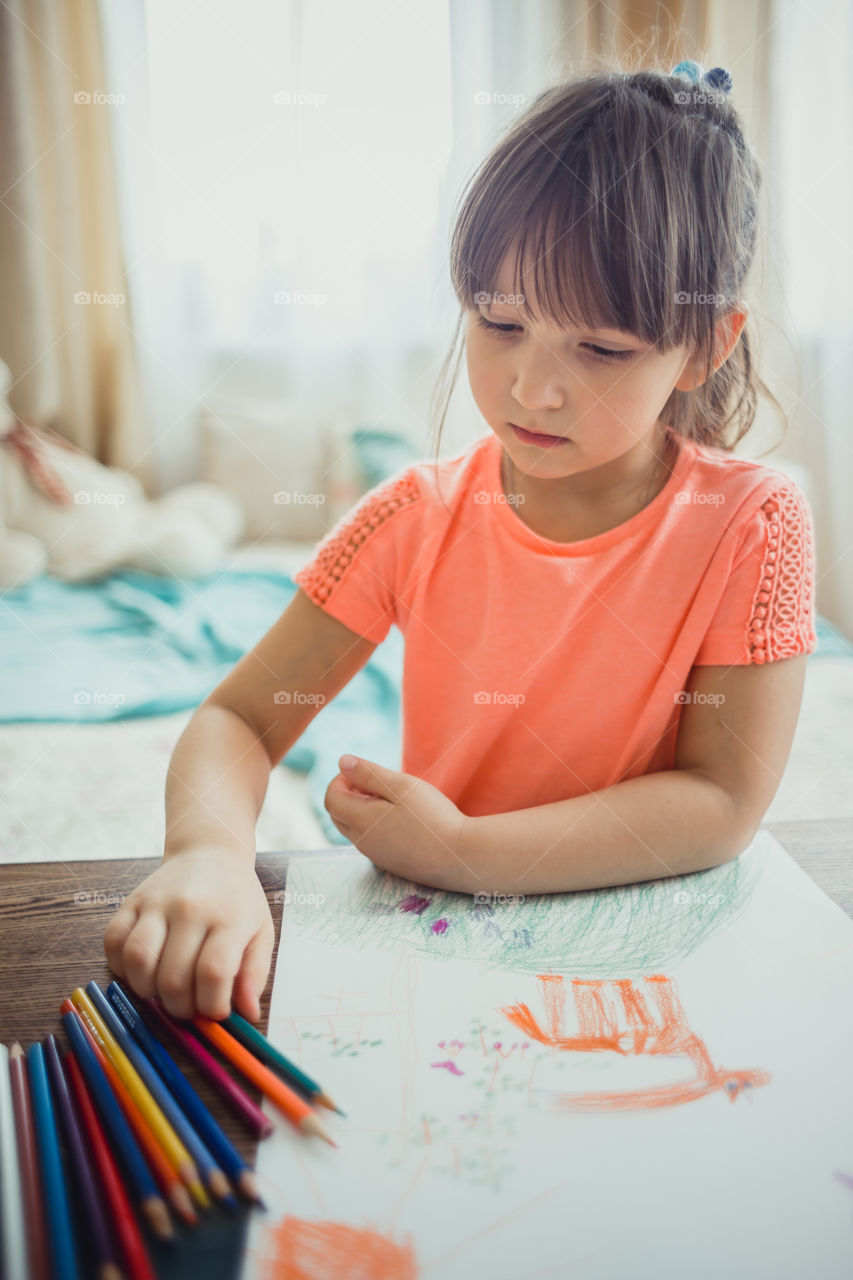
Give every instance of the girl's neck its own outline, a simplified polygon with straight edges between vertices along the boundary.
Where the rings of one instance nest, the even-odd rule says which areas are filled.
[[[501,474],[505,494],[513,503],[516,513],[533,531],[550,540],[568,542],[593,537],[625,522],[649,504],[663,488],[672,472],[679,446],[662,424],[654,446],[642,445],[610,463],[579,474],[552,480],[529,476],[517,469],[505,450],[501,462]]]

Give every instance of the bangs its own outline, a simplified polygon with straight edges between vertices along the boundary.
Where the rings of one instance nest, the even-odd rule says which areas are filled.
[[[713,174],[693,174],[693,182],[671,182],[666,175],[688,167],[681,156],[676,118],[667,130],[662,105],[638,94],[640,103],[624,103],[612,84],[603,83],[600,102],[586,95],[574,113],[563,100],[560,133],[549,138],[547,92],[539,108],[543,129],[517,126],[474,178],[457,219],[451,254],[451,278],[460,304],[476,309],[481,294],[508,294],[523,316],[562,328],[617,329],[663,352],[681,344],[707,353],[711,349],[714,322],[726,297],[718,280],[719,246],[700,234],[695,200],[708,197],[705,218],[714,213]],[[566,115],[576,118],[567,131]]]
[[[487,300],[511,305],[522,319],[567,331],[613,329],[663,353],[681,345],[704,364],[704,375],[689,391],[674,387],[660,414],[680,435],[730,451],[753,424],[759,391],[786,417],[783,407],[759,376],[755,362],[756,338],[749,318],[722,363],[713,360],[723,315],[742,309],[748,277],[759,244],[758,223],[761,172],[728,94],[687,93],[683,78],[654,70],[600,70],[546,88],[514,122],[471,175],[455,207],[450,246],[450,279],[461,308],[452,347],[441,370],[435,404],[443,400],[439,436],[465,350],[464,313],[475,311]]]

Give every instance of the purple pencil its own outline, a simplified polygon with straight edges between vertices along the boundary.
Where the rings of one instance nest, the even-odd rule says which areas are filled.
[[[140,1001],[172,1035],[202,1072],[253,1133],[260,1138],[268,1137],[274,1130],[273,1122],[225,1070],[200,1042],[163,1008],[159,1001],[148,998],[140,997]]]
[[[49,1033],[43,1043],[47,1070],[57,1109],[60,1114],[71,1158],[71,1164],[80,1192],[85,1215],[85,1227],[93,1245],[99,1280],[121,1280],[122,1273],[118,1254],[102,1201],[101,1192],[77,1113],[71,1098],[66,1075],[55,1036]]]

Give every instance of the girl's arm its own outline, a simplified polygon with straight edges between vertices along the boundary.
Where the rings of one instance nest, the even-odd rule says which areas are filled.
[[[734,858],[750,844],[779,785],[788,758],[802,700],[806,654],[760,665],[694,667],[686,691],[691,697],[682,707],[674,769],[624,781],[604,790],[534,808],[467,819],[462,832],[461,862],[475,871],[470,882],[438,886],[495,893],[535,893],[578,890],[624,884],[707,869]],[[449,872],[459,881],[459,861],[454,859]]]
[[[173,752],[166,784],[166,837],[162,864],[130,894],[106,927],[103,946],[112,969],[143,996],[159,995],[170,1012],[183,1019],[198,1011],[218,1020],[231,1012],[232,998],[249,1019],[259,1016],[259,1000],[270,966],[274,934],[266,897],[254,871],[256,821],[266,793],[270,770],[294,744],[316,714],[362,667],[376,646],[340,623],[298,591],[278,621],[196,710]]]

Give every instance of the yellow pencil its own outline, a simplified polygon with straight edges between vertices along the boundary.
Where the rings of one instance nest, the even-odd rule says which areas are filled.
[[[211,1207],[211,1202],[201,1181],[198,1170],[188,1151],[115,1038],[107,1027],[87,993],[79,987],[72,992],[71,1000],[85,1018],[104,1053],[112,1063],[132,1098],[136,1102],[160,1145],[168,1161],[185,1184],[200,1207],[207,1209]]]

